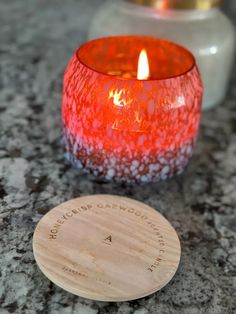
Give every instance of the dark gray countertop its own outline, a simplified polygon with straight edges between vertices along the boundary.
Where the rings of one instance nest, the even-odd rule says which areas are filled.
[[[61,0],[49,1],[25,0],[12,1],[2,0],[0,4],[0,144],[0,274],[0,313],[77,313],[81,314],[130,313],[141,314],[154,313],[169,314],[173,313],[192,314],[202,313],[219,314],[230,314],[236,312],[236,168],[236,71],[232,80],[226,101],[220,107],[203,114],[200,136],[193,159],[184,174],[169,181],[141,186],[126,186],[122,184],[100,183],[90,176],[81,173],[65,163],[60,142],[60,119],[61,81],[64,68],[76,47],[85,40],[88,26],[98,4],[102,2],[98,0]],[[96,193],[114,193],[131,197],[142,201],[157,209],[167,217],[177,230],[182,244],[182,256],[179,269],[173,280],[161,291],[143,299],[130,302],[111,304],[86,300],[72,295],[57,287],[44,277],[35,264],[32,249],[32,237],[36,223],[51,208],[64,201],[77,196]],[[231,17],[236,16],[236,4],[233,0],[229,12]]]

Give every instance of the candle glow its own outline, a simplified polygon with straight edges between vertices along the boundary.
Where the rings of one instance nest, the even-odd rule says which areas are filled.
[[[128,98],[126,99],[125,97],[126,93],[124,89],[119,90],[111,89],[109,93],[109,99],[113,99],[113,102],[115,106],[122,107],[129,105],[132,101],[132,100]]]

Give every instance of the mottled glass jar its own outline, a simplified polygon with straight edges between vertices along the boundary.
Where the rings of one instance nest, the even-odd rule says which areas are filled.
[[[194,54],[202,76],[204,87],[203,109],[208,109],[222,102],[226,93],[232,66],[235,48],[235,35],[233,26],[226,16],[219,9],[220,0],[128,0],[109,0],[99,9],[92,22],[89,34],[90,39],[104,36],[122,34],[141,34],[169,39],[186,47]]]
[[[63,136],[67,158],[76,166],[108,180],[131,182],[148,182],[164,180],[182,172],[191,158],[198,131],[201,111],[202,95],[202,84],[199,72],[192,54],[184,48],[168,41],[142,36],[119,36],[93,40],[84,44],[77,50],[67,66],[64,77],[62,107]],[[145,80],[118,75],[110,75],[111,71],[117,73],[131,74],[137,71],[138,55],[143,48],[147,51],[150,68],[150,76]]]

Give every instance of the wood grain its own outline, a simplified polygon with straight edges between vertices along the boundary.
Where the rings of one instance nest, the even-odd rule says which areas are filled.
[[[62,288],[72,293],[86,298],[103,301],[122,301],[136,299],[153,293],[167,284],[176,272],[180,258],[180,244],[176,232],[166,219],[154,209],[140,202],[128,198],[111,195],[94,195],[77,198],[64,203],[56,207],[43,217],[36,227],[33,239],[33,249],[35,258],[40,269],[50,280]]]

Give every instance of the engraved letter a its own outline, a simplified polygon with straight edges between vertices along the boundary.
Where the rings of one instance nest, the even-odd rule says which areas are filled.
[[[103,240],[106,240],[104,241],[112,242],[112,238],[111,235],[109,236]]]

